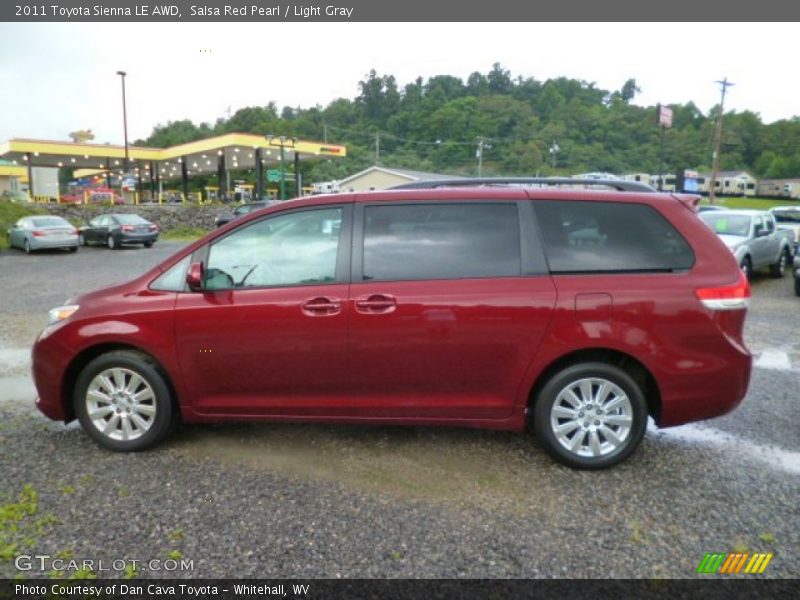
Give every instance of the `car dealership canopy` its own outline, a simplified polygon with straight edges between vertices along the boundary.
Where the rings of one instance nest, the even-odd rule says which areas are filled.
[[[299,177],[299,164],[301,160],[346,157],[346,146],[302,140],[286,136],[231,133],[165,148],[154,148],[128,145],[128,173],[138,178],[140,188],[143,180],[148,180],[153,189],[161,179],[182,178],[185,194],[191,174],[217,172],[221,188],[224,184],[226,170],[254,169],[258,172],[258,198],[264,193],[264,168],[270,165],[283,165],[290,161],[294,163],[295,178]],[[119,145],[80,143],[24,139],[13,139],[0,144],[0,157],[15,164],[28,167],[28,171],[35,166],[71,168],[82,172],[126,173],[126,147]]]

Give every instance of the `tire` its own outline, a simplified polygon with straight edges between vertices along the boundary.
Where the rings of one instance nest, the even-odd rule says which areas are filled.
[[[770,274],[775,278],[782,278],[784,275],[790,258],[788,250],[783,250],[780,255],[776,263],[770,265]]]
[[[85,432],[103,447],[117,452],[133,452],[147,449],[157,444],[170,434],[177,420],[177,416],[166,380],[156,363],[146,355],[133,351],[113,351],[94,358],[80,373],[73,392],[73,402],[75,413]]]
[[[116,241],[112,235],[108,235],[106,242],[108,247],[111,249],[118,249],[118,245]]]
[[[557,461],[572,468],[590,470],[607,468],[623,462],[635,451],[644,436],[648,414],[648,407],[642,390],[629,374],[620,368],[603,362],[587,362],[566,367],[548,380],[535,399],[534,418],[534,430],[538,440]],[[557,432],[557,427],[563,427],[565,431]],[[607,390],[599,397],[604,386]],[[574,449],[568,448],[570,444],[576,445]],[[600,408],[595,404],[601,402]]]
[[[24,243],[23,248],[26,254],[31,254],[32,251],[30,247],[29,243],[27,239],[25,239]]]
[[[800,277],[796,276],[795,274],[794,281],[794,291],[796,296],[800,297]]]
[[[87,244],[84,236],[83,233],[79,233],[79,245],[82,246],[86,246]]]
[[[143,245],[146,248],[150,248],[152,247],[154,242],[150,241],[148,242],[144,242]]]
[[[749,257],[745,257],[740,264],[740,268],[749,282],[752,276],[752,262]]]
[[[77,246],[72,246],[74,247],[68,247],[69,252],[73,253],[77,252],[78,248]]]

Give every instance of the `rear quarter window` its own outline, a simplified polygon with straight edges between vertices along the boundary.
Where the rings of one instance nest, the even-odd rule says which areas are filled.
[[[688,270],[694,263],[694,253],[684,238],[660,213],[650,206],[642,204],[584,201],[537,201],[534,205],[551,273],[632,272],[658,272]]]

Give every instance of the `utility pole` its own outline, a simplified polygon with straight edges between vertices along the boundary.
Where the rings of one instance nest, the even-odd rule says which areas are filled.
[[[124,148],[125,156],[124,167],[125,175],[128,176],[129,164],[129,147],[128,142],[127,121],[126,98],[125,82],[126,72],[122,71],[117,71],[117,75],[121,76],[122,90],[123,123],[124,131]]]
[[[715,81],[721,86],[721,99],[719,112],[716,123],[714,141],[714,149],[712,159],[712,170],[709,185],[709,202],[714,205],[716,194],[716,182],[719,165],[719,159],[721,144],[724,107],[724,103],[727,87],[735,85],[727,81],[727,77],[720,81]]]
[[[484,149],[490,149],[493,147],[487,143],[489,140],[483,136],[478,136],[478,147],[476,153],[476,157],[478,161],[478,177],[482,177],[482,173],[483,153]]]

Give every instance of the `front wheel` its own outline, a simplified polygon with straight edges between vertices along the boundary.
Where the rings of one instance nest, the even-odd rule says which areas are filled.
[[[628,458],[640,444],[645,432],[648,413],[646,400],[639,386],[626,371],[606,363],[592,362],[573,365],[560,371],[547,382],[535,400],[534,429],[538,439],[555,459],[568,466],[580,469],[603,469],[617,464]]]
[[[75,412],[85,432],[101,445],[111,450],[124,452],[143,450],[153,446],[165,438],[170,432],[175,421],[175,412],[166,380],[155,363],[146,355],[132,351],[114,351],[102,355],[92,361],[83,369],[75,385],[73,397]]]
[[[794,287],[795,295],[799,297],[800,297],[800,276],[796,275],[795,273],[794,282]]]

